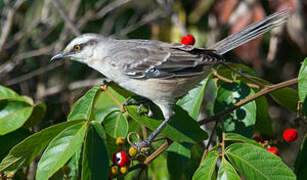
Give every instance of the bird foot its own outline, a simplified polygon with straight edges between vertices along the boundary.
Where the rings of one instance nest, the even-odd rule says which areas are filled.
[[[123,106],[135,105],[139,105],[137,109],[137,112],[138,116],[141,116],[141,113],[142,107],[146,106],[148,110],[148,111],[145,115],[145,116],[150,117],[154,116],[153,115],[153,112],[151,108],[151,102],[149,100],[145,99],[141,99],[137,100],[133,99],[131,99],[127,100],[127,101],[123,103]]]
[[[149,140],[146,140],[142,141],[134,143],[134,145],[138,152],[144,153],[144,154],[148,155],[151,149],[152,149],[151,142]]]

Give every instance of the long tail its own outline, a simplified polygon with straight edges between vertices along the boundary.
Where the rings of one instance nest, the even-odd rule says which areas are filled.
[[[214,49],[221,55],[257,37],[269,31],[274,28],[279,26],[285,22],[290,14],[291,8],[289,8],[275,13],[255,23],[248,26],[242,30],[229,36],[222,40],[216,43],[216,44],[209,48],[210,49]]]

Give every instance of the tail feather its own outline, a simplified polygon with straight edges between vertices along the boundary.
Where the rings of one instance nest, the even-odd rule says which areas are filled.
[[[269,16],[264,19],[257,22],[248,26],[242,30],[229,36],[226,38],[218,42],[210,48],[216,50],[216,52],[222,55],[231,50],[267,32],[274,28],[279,26],[285,22],[290,14],[291,8],[289,8],[275,13]]]

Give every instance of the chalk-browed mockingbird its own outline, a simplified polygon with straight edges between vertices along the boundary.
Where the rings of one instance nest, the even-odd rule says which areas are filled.
[[[284,23],[289,15],[290,8],[271,15],[222,40],[209,48],[198,48],[190,45],[186,45],[175,43],[171,43],[149,40],[118,40],[106,37],[96,34],[85,34],[77,37],[71,41],[63,51],[53,57],[52,60],[64,57],[69,57],[74,60],[84,63],[103,74],[108,78],[124,88],[150,100],[157,105],[161,109],[165,119],[157,129],[145,140],[136,144],[137,148],[139,148],[150,145],[152,141],[166,125],[170,120],[174,113],[172,107],[180,97],[184,96],[187,92],[193,88],[208,75],[212,66],[223,61],[223,54],[247,42]]]

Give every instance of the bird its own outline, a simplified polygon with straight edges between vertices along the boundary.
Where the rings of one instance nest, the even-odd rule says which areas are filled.
[[[292,9],[289,8],[270,15],[265,18],[250,25],[238,32],[231,35],[211,46],[207,48],[203,48],[177,43],[171,43],[153,40],[131,39],[125,40],[121,40],[92,33],[83,34],[75,38],[60,52],[52,57],[50,61],[67,57],[73,60],[86,64],[123,88],[151,101],[159,107],[163,114],[164,120],[152,134],[145,140],[134,143],[138,150],[145,147],[149,147],[154,139],[169,122],[174,114],[173,107],[177,100],[182,97],[195,87],[211,72],[211,68],[215,65],[224,62],[223,54],[283,24],[287,19]]]

